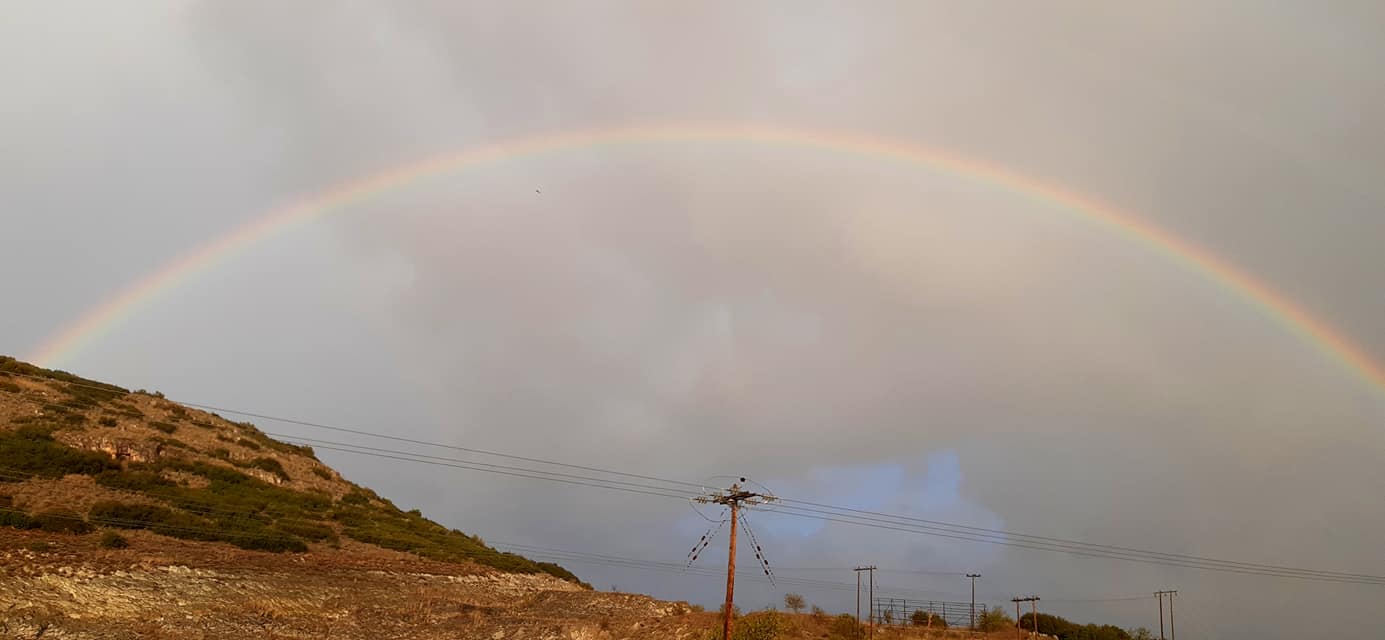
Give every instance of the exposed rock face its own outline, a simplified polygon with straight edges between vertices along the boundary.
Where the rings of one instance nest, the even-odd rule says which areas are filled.
[[[104,436],[94,437],[87,436],[76,438],[75,444],[84,449],[103,452],[117,460],[144,463],[156,461],[161,455],[164,448],[162,444],[146,440],[141,440]]]
[[[258,469],[240,469],[238,470],[254,478],[272,485],[279,486],[284,485],[284,480],[279,476],[273,473]]]

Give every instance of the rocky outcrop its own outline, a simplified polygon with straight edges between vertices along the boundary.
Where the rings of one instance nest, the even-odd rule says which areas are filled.
[[[91,437],[87,436],[79,436],[74,443],[81,448],[94,451],[99,451],[111,456],[114,460],[146,463],[153,462],[159,459],[163,452],[164,448],[162,444],[150,441],[106,436]]]

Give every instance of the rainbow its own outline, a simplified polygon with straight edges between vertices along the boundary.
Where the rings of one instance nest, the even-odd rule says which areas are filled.
[[[630,143],[721,142],[798,147],[889,160],[981,182],[1022,194],[1137,242],[1213,282],[1265,313],[1288,331],[1316,347],[1380,392],[1385,392],[1385,369],[1354,343],[1280,293],[1210,253],[1142,219],[1076,193],[998,167],[933,149],[860,134],[766,126],[706,124],[663,124],[553,133],[477,145],[346,182],[287,204],[186,253],[116,293],[44,341],[29,360],[49,367],[70,359],[154,299],[186,283],[265,239],[429,178],[513,158],[590,147]]]

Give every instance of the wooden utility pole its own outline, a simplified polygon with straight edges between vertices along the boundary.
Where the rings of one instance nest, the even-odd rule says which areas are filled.
[[[1161,591],[1155,593],[1158,599],[1158,603],[1160,623],[1160,640],[1165,640],[1164,627],[1163,602],[1163,592]]]
[[[694,501],[705,504],[720,504],[730,508],[729,522],[730,526],[727,583],[724,607],[723,640],[730,640],[732,636],[734,603],[734,585],[736,553],[737,520],[739,508],[742,504],[755,505],[773,501],[773,497],[743,490],[740,483],[733,483],[730,489],[696,497]],[[745,478],[740,478],[741,483],[747,482]]]
[[[981,577],[981,574],[975,574],[969,573],[965,576],[971,579],[971,618],[970,631],[974,634],[976,630],[976,618],[975,595],[975,588],[976,578]]]
[[[858,567],[853,570],[857,572],[857,624],[859,624],[859,610],[860,572],[865,571],[869,571],[868,596],[868,609],[870,637],[874,638],[875,604],[873,595],[874,577],[874,572],[877,568],[875,565]]]
[[[1160,628],[1160,639],[1164,640],[1164,627],[1163,600],[1166,594],[1169,598],[1169,627],[1171,636],[1171,640],[1176,640],[1176,633],[1173,626],[1173,603],[1174,597],[1177,593],[1177,590],[1161,590],[1154,593],[1159,600]]]
[[[1032,632],[1037,636],[1037,602],[1040,598],[1037,596],[1028,596],[1023,598],[1011,598],[1016,605],[1016,620],[1017,638],[1021,636],[1020,613],[1020,602],[1031,602]]]

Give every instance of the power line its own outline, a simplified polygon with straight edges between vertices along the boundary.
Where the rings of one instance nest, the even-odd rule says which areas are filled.
[[[1159,552],[1026,534],[831,505],[784,497],[784,504],[771,512],[787,515],[944,538],[1093,557],[1249,575],[1356,584],[1385,584],[1385,576],[1296,568]],[[387,452],[363,445],[348,444],[284,434],[273,435],[320,443],[320,448],[388,459],[503,474],[510,476],[685,500],[685,495],[672,493],[679,490],[666,486],[650,485],[529,468],[450,459],[409,452]],[[189,406],[286,423],[345,432],[374,437],[566,468],[676,485],[695,486],[693,483],[594,467],[374,433],[362,430],[196,403],[181,403]],[[11,375],[110,392],[109,388],[7,371]]]

